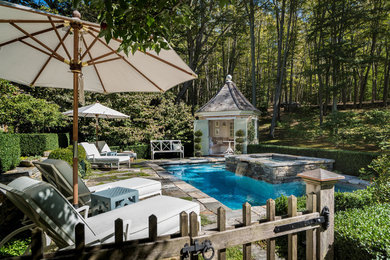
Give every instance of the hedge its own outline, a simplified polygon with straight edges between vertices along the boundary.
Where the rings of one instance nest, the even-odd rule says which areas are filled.
[[[70,137],[69,133],[60,133],[56,134],[58,135],[58,144],[60,148],[64,148],[68,147],[71,143],[70,141]]]
[[[335,216],[335,256],[339,259],[390,259],[390,204],[375,204],[377,205],[368,206],[362,209],[356,208],[338,212]]]
[[[343,211],[354,208],[362,208],[376,203],[372,194],[369,188],[368,189],[358,190],[357,190],[353,192],[335,192],[335,211]]]
[[[9,170],[12,169],[18,165],[20,161],[20,140],[19,136],[13,134],[9,134],[1,133],[0,136],[0,171],[1,173]]]
[[[259,144],[255,145],[251,144],[253,145],[248,145],[248,153],[276,153],[297,155],[314,157],[331,159],[335,160],[333,169],[342,173],[357,176],[359,176],[359,170],[362,168],[366,168],[371,162],[374,159],[380,154],[372,152],[363,152],[343,150],[323,149],[311,148],[295,147],[285,146],[271,145]]]
[[[132,145],[125,147],[126,148],[122,150],[130,151],[134,151],[133,152],[137,153],[137,159],[145,159],[150,158],[150,145],[142,144],[140,145]]]
[[[44,151],[57,149],[59,146],[58,138],[59,139],[58,135],[53,133],[50,134],[46,133],[35,133],[33,134],[19,134],[20,138],[20,145],[21,155],[24,156],[42,156],[44,152]]]

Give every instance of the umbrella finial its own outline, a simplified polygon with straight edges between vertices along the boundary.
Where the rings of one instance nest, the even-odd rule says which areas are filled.
[[[73,13],[73,18],[81,19],[81,15],[79,11],[78,10],[74,10]]]

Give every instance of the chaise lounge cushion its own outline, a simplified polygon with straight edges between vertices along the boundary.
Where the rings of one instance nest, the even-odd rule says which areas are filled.
[[[73,179],[73,175],[71,166],[67,162],[60,160],[52,159],[48,159],[42,162],[38,162],[34,163],[42,172],[43,176],[47,178],[49,182],[56,186],[65,196],[72,196]],[[99,191],[111,188],[118,187],[124,187],[133,189],[138,190],[139,194],[139,198],[144,198],[149,196],[161,194],[161,183],[158,181],[142,178],[132,178],[109,183],[95,186],[87,187],[83,181],[79,176],[78,178],[79,194],[87,194],[91,192]],[[89,203],[91,199],[89,195],[85,195],[87,196],[79,197],[79,201],[84,205]],[[60,174],[62,176],[55,177],[56,174]],[[55,166],[55,169],[51,168]]]

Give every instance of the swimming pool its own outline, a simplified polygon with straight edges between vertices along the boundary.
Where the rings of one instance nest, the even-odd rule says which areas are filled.
[[[164,168],[178,178],[188,183],[202,191],[208,195],[216,199],[231,209],[242,209],[242,204],[247,201],[253,206],[265,205],[267,199],[271,198],[275,199],[282,195],[291,196],[289,195],[302,196],[305,192],[305,186],[304,182],[293,182],[277,184],[273,184],[258,180],[253,179],[249,177],[238,175],[225,169],[225,164],[207,163],[200,164],[165,165]],[[356,188],[338,183],[335,188],[336,191],[349,192],[355,190]]]

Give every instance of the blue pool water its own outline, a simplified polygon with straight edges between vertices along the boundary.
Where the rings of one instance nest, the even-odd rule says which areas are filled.
[[[178,178],[188,183],[202,191],[208,195],[216,199],[231,209],[240,209],[247,200],[253,206],[257,206],[266,204],[266,200],[270,198],[275,199],[281,195],[290,196],[290,195],[301,196],[305,193],[305,184],[302,182],[294,182],[278,184],[273,184],[243,176],[238,175],[225,169],[225,164],[189,164],[164,166],[164,168]],[[349,186],[340,184],[336,184],[335,191],[349,192],[356,189]]]

